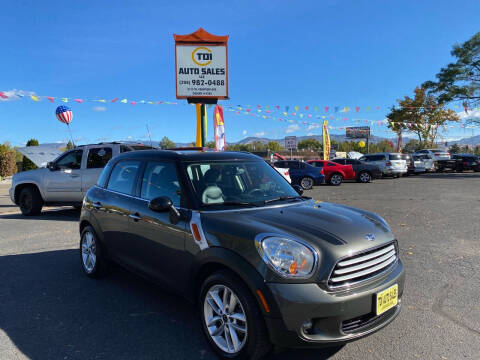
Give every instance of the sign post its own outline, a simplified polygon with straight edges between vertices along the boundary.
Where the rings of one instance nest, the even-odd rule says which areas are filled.
[[[290,150],[290,159],[292,159],[293,155],[292,153],[295,148],[296,151],[297,147],[297,137],[295,136],[286,136],[285,139],[285,148],[286,150]]]
[[[219,99],[228,99],[228,48],[227,44],[229,36],[218,36],[211,34],[201,28],[193,33],[186,35],[180,35],[174,34],[175,44],[175,59],[176,99],[187,99],[188,103],[197,104],[201,106],[196,106],[197,112],[197,146],[205,147],[206,141],[206,104],[217,104]]]

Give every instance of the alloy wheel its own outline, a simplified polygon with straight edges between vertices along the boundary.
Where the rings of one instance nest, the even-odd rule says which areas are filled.
[[[365,183],[369,182],[371,178],[369,174],[365,172],[360,174],[360,181],[364,183]]]
[[[84,268],[87,273],[92,273],[95,267],[97,258],[96,257],[96,243],[94,235],[90,231],[86,231],[83,235],[81,242],[82,262]]]
[[[213,341],[220,349],[226,353],[233,354],[239,353],[246,344],[248,333],[247,320],[243,306],[237,295],[229,288],[223,285],[215,285],[210,288],[206,294],[203,307],[205,324],[209,335]]]
[[[303,189],[308,190],[312,188],[313,186],[313,182],[311,178],[306,177],[301,180],[301,185]]]
[[[332,175],[332,176],[330,180],[331,184],[335,185],[339,185],[342,181],[342,177],[340,176],[341,175],[336,174]]]

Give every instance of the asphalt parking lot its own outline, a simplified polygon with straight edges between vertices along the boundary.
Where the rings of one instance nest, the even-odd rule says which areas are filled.
[[[182,299],[119,268],[114,268],[107,277],[97,281],[84,277],[79,264],[77,222],[79,213],[72,209],[50,210],[38,217],[24,218],[11,206],[7,195],[8,185],[0,185],[0,359],[216,359],[203,338],[194,307]],[[319,350],[290,350],[273,354],[269,359],[479,359],[480,353],[480,173],[434,174],[397,179],[378,180],[371,184],[344,183],[340,187],[322,186],[306,193],[316,199],[341,203],[377,212],[389,222],[398,239],[407,274],[402,313],[391,325],[376,334],[341,347]]]

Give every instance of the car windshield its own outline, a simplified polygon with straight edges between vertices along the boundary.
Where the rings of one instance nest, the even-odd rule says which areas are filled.
[[[288,182],[274,169],[263,161],[207,161],[184,164],[196,196],[202,207],[215,206],[260,206],[277,201],[293,201],[301,198]]]

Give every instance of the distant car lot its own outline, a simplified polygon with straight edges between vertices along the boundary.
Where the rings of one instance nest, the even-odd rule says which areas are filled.
[[[85,279],[79,268],[77,212],[70,208],[58,211],[47,210],[44,214],[29,218],[21,216],[17,208],[8,203],[8,186],[0,185],[0,212],[7,208],[8,212],[0,217],[0,359],[44,359],[51,358],[88,359],[92,358],[107,359],[215,359],[198,329],[195,308],[174,295],[118,268],[114,268],[110,276],[95,284]],[[480,295],[479,232],[478,215],[471,209],[478,209],[480,199],[478,188],[480,181],[480,173],[424,174],[410,178],[378,180],[365,186],[347,182],[340,187],[317,187],[305,194],[321,201],[332,201],[375,211],[388,221],[397,237],[407,273],[407,279],[402,312],[395,322],[377,334],[342,347],[323,350],[293,350],[272,355],[271,359],[355,359],[476,359],[480,350],[480,311],[477,300]]]

